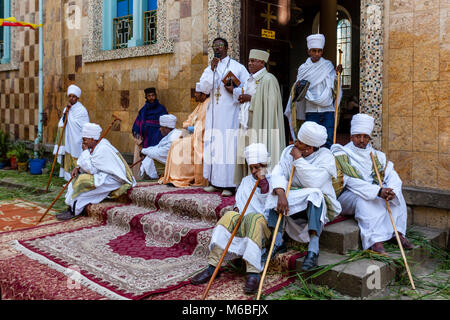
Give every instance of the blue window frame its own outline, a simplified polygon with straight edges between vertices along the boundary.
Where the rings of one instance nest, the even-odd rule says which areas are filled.
[[[0,27],[0,62],[1,64],[5,64],[10,62],[10,42],[11,38],[10,29],[12,27]],[[1,18],[6,18],[10,16],[10,0],[3,0],[5,1],[0,1],[1,5],[0,8],[0,12]]]
[[[157,7],[157,0],[103,0],[103,19],[102,23],[103,27],[102,38],[102,50],[110,50],[145,45],[156,43]]]

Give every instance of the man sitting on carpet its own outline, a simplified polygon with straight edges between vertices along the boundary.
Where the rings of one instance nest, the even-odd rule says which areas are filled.
[[[402,181],[394,170],[392,162],[388,161],[384,153],[373,148],[370,143],[372,131],[374,126],[374,118],[366,114],[355,114],[351,122],[351,142],[343,146],[336,144],[332,146],[331,150],[343,172],[343,182],[344,190],[338,199],[342,206],[343,214],[354,214],[359,226],[363,249],[370,249],[377,252],[384,253],[385,249],[383,245],[384,241],[391,240],[396,241],[393,227],[384,200],[388,200],[401,242],[405,250],[414,248],[405,237],[407,218],[407,210],[406,203],[401,191]],[[384,186],[380,189],[370,153],[372,153]]]
[[[307,271],[317,266],[319,251],[319,238],[324,224],[334,219],[341,212],[341,207],[336,198],[335,191],[332,184],[332,178],[337,176],[335,160],[331,152],[326,148],[320,148],[326,143],[328,135],[325,127],[314,122],[306,121],[301,127],[298,133],[298,140],[284,149],[279,162],[272,171],[272,185],[274,192],[267,200],[266,209],[270,209],[268,221],[269,227],[274,227],[278,218],[278,213],[285,213],[276,237],[274,252],[283,246],[283,229],[293,240],[301,242],[309,242],[308,251],[302,266],[302,270]],[[286,191],[293,166],[295,169],[288,198],[286,196]]]
[[[86,123],[82,129],[82,147],[83,151],[77,161],[77,166],[72,172],[73,181],[69,184],[65,199],[65,203],[69,206],[68,210],[56,216],[57,220],[68,220],[81,214],[86,206],[91,203],[99,203],[107,197],[116,198],[126,193],[129,188],[135,186],[136,182],[128,165],[119,152],[109,141],[104,138],[99,141],[102,129],[98,124],[90,123]]]
[[[148,175],[150,179],[158,179],[159,177],[155,167],[154,160],[156,160],[161,163],[166,164],[167,159],[168,155],[172,142],[176,140],[181,136],[182,132],[181,130],[175,129],[177,120],[176,116],[171,114],[167,114],[159,117],[161,135],[163,135],[163,139],[155,146],[148,147],[141,150],[141,154],[145,156],[141,166],[140,173],[143,177],[145,172]]]
[[[208,259],[209,264],[208,268],[191,279],[191,283],[196,285],[208,282],[213,274],[218,263],[229,240],[240,214],[244,208],[247,201],[257,180],[260,179],[259,184],[248,206],[235,237],[233,239],[225,258],[227,260],[238,257],[242,257],[246,263],[247,278],[244,288],[245,294],[252,294],[256,292],[258,288],[260,279],[260,272],[264,269],[264,264],[261,258],[269,241],[271,233],[267,225],[266,217],[264,211],[264,205],[267,197],[271,191],[270,186],[271,176],[266,174],[268,156],[267,147],[263,144],[259,143],[257,144],[252,144],[245,149],[245,157],[249,167],[250,175],[244,177],[236,192],[236,204],[234,210],[226,213],[218,222],[213,231],[211,241],[209,246],[210,252]]]

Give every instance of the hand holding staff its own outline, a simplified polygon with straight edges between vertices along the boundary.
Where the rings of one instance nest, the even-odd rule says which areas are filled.
[[[279,212],[279,214],[277,222],[275,228],[273,232],[273,236],[270,248],[261,279],[260,281],[257,295],[256,300],[259,300],[261,295],[263,283],[266,275],[271,258],[272,252],[274,247],[276,236],[277,235],[283,213],[284,212]],[[292,166],[292,167],[288,184],[286,192],[286,198],[288,198],[289,193],[291,186],[295,169],[295,166]]]
[[[73,175],[69,181],[65,184],[63,188],[44,213],[39,220],[38,223],[40,223],[50,210],[68,186],[75,176]],[[107,129],[102,135],[90,152],[92,154],[95,148],[101,140],[105,137],[112,127],[116,121],[120,121],[122,120],[113,114],[114,119],[110,125]]]
[[[401,253],[410,282],[413,289],[414,290],[416,290],[414,283],[404,251],[403,247],[398,234],[389,204],[387,200],[385,200],[386,205],[390,218],[395,234],[399,248],[400,248]],[[370,154],[374,169],[375,170],[380,188],[383,188],[382,181],[380,177],[376,163],[373,155],[372,152]]]
[[[55,165],[57,157],[58,157],[60,146],[62,142],[62,140],[64,136],[65,129],[67,122],[68,117],[68,113],[72,105],[68,104],[70,105],[67,105],[66,110],[64,114],[64,124],[62,128],[58,144],[57,148],[56,153],[53,160],[51,172],[50,173],[48,182],[46,188],[46,192],[48,192],[49,186],[52,178]]]
[[[223,261],[235,235],[237,231],[244,216],[248,206],[255,192],[260,180],[259,181],[259,177],[256,182],[241,214],[240,215],[235,227],[234,228],[229,240],[216,267],[212,276],[202,297],[202,300],[205,300],[212,284],[212,283],[217,275],[218,272]]]

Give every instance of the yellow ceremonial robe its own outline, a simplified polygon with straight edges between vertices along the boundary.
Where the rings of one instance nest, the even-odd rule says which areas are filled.
[[[164,184],[171,183],[177,187],[198,186],[208,186],[208,180],[203,177],[203,150],[206,112],[209,102],[209,98],[197,106],[195,110],[189,115],[187,120],[183,122],[183,129],[194,125],[194,132],[190,135],[172,142],[167,159],[164,175],[158,182]]]

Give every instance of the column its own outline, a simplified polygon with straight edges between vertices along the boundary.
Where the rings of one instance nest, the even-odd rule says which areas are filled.
[[[139,46],[143,45],[144,41],[144,17],[143,15],[146,10],[147,1],[141,0],[133,0],[133,34],[132,38],[128,42],[128,47],[132,47]]]
[[[320,0],[320,33],[324,34],[326,40],[324,50],[324,58],[325,58],[333,62],[333,64],[336,64],[336,56],[337,34],[337,22],[336,18],[337,8],[337,0]]]

